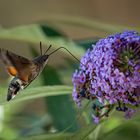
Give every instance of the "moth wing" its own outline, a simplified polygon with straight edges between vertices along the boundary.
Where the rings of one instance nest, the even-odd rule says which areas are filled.
[[[29,78],[29,77],[31,74],[33,68],[34,70],[36,66],[33,62],[26,58],[18,55],[6,50],[2,49],[0,49],[0,58],[1,60],[4,64],[7,70],[10,75],[15,76],[17,75],[20,79],[26,82],[28,82]]]

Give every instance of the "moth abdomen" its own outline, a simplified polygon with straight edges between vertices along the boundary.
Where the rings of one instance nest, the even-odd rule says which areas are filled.
[[[13,79],[10,84],[8,89],[7,100],[8,101],[9,101],[15,97],[20,89],[23,89],[22,82],[22,81],[16,78],[13,78]]]

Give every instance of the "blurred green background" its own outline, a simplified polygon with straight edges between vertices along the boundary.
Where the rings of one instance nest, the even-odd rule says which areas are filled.
[[[50,57],[48,64],[40,76],[26,89],[20,92],[20,93],[12,102],[6,102],[6,97],[8,85],[11,79],[4,69],[3,65],[0,62],[0,140],[18,140],[20,139],[45,140],[110,140],[114,139],[127,140],[131,140],[140,139],[140,127],[139,123],[140,119],[139,112],[130,120],[125,120],[122,113],[113,111],[109,118],[104,120],[101,124],[97,125],[94,124],[91,117],[91,104],[88,100],[83,102],[82,108],[77,108],[72,99],[72,91],[73,87],[71,79],[73,73],[79,66],[78,62],[68,54],[65,50],[61,50],[54,55]],[[98,41],[98,39],[114,33],[123,31],[127,29],[134,30],[140,32],[140,19],[139,21],[140,10],[139,6],[140,2],[139,0],[105,0],[107,1],[99,0],[69,0],[21,0],[14,0],[10,1],[6,0],[0,0],[0,48],[4,48],[31,59],[39,55],[39,42],[42,41],[44,51],[52,43],[52,50],[62,46],[66,47],[68,49],[79,59],[90,46]]]

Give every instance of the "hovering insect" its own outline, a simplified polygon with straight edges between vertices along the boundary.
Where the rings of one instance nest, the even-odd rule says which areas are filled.
[[[9,101],[15,97],[19,91],[26,88],[32,81],[36,79],[36,78],[42,71],[46,65],[48,61],[50,55],[51,55],[60,49],[62,49],[62,48],[69,52],[75,59],[79,61],[72,53],[65,48],[64,47],[60,47],[49,54],[47,54],[48,50],[51,48],[51,44],[45,52],[46,53],[42,54],[42,46],[40,41],[40,49],[41,55],[37,57],[32,60],[30,60],[22,56],[20,56],[7,50],[1,49],[0,50],[0,59],[4,64],[7,71],[10,75],[14,76],[14,77],[11,81],[8,88],[7,99],[7,101]]]

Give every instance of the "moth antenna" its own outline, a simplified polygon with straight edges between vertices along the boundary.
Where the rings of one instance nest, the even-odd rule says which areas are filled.
[[[63,47],[59,47],[59,48],[55,50],[49,54],[47,55],[49,56],[61,49],[65,49],[71,56],[74,56],[72,57],[76,59],[74,60],[76,60],[81,64],[84,66],[86,66],[84,64],[80,62],[80,60],[73,55],[67,48]]]
[[[45,52],[44,55],[47,53],[52,46],[53,45],[50,45]]]
[[[42,44],[40,40],[40,52],[42,56]]]

